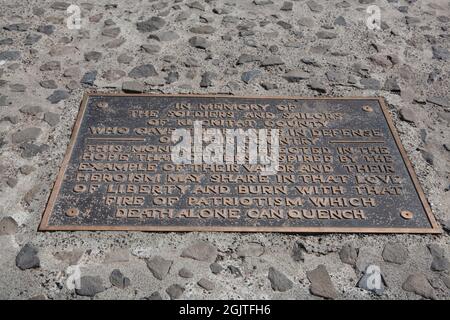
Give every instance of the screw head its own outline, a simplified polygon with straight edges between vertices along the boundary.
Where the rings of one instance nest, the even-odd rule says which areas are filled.
[[[408,220],[412,218],[413,218],[413,213],[409,211],[405,210],[404,210],[400,212],[400,214],[402,217],[403,218]]]
[[[367,105],[366,105],[362,107],[363,110],[367,112],[373,112],[373,108]]]
[[[66,215],[70,217],[75,217],[79,215],[79,210],[76,208],[70,208],[66,211]]]
[[[101,101],[97,103],[96,106],[101,109],[104,109],[108,107],[108,103],[103,101]]]

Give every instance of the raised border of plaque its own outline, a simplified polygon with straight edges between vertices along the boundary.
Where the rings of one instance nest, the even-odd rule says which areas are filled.
[[[385,103],[383,97],[308,97],[286,96],[243,96],[221,95],[183,94],[122,94],[94,92],[88,92],[84,94],[78,114],[62,164],[51,192],[39,227],[39,231],[135,231],[176,232],[204,231],[211,232],[275,232],[298,233],[403,233],[436,234],[443,233],[433,214],[410,161],[402,144]],[[311,227],[273,226],[264,227],[260,226],[230,226],[166,225],[162,226],[152,225],[69,225],[51,225],[49,221],[54,209],[57,198],[61,191],[67,167],[70,163],[73,150],[78,138],[79,131],[83,121],[89,98],[94,97],[157,97],[212,98],[243,99],[253,99],[261,101],[265,99],[278,100],[315,100],[319,101],[336,100],[366,100],[378,102],[387,125],[408,173],[430,227],[390,227],[386,226],[380,227],[331,227],[315,226]]]

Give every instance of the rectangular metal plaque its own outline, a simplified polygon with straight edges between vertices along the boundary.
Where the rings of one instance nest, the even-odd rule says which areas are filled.
[[[83,100],[68,149],[42,219],[40,230],[131,230],[154,231],[337,232],[402,233],[440,233],[439,228],[404,150],[382,99],[370,98],[243,97],[191,95],[138,95],[86,94]],[[274,172],[266,172],[268,158],[276,151],[278,163]],[[249,156],[252,136],[256,141],[256,158]],[[249,134],[241,139],[236,138],[239,133]],[[228,156],[235,151],[235,158]]]

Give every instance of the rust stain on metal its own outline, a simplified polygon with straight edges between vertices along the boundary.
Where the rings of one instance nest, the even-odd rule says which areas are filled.
[[[399,138],[382,98],[237,97],[214,95],[135,95],[90,93],[84,96],[68,148],[42,218],[39,230],[219,231],[242,232],[355,233],[437,233],[441,232]],[[217,163],[209,164],[194,162],[177,164],[172,161],[171,152],[178,141],[172,139],[173,130],[181,128],[195,135],[193,122],[200,119],[205,129],[216,129],[216,136],[230,129],[265,129],[279,132],[279,167],[274,175],[262,175],[260,166],[252,164]],[[201,148],[208,144],[208,140],[200,140]]]

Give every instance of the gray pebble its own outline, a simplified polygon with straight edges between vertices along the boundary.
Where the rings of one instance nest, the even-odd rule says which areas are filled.
[[[169,271],[173,263],[173,261],[164,259],[160,256],[156,256],[151,259],[147,259],[146,262],[148,268],[152,273],[155,278],[159,280],[163,280],[165,278]]]
[[[27,45],[32,45],[38,42],[42,37],[42,35],[36,34],[29,34],[25,39],[24,44]]]
[[[84,57],[86,61],[91,61],[98,62],[102,56],[102,53],[97,51],[89,51],[84,54]]]
[[[209,48],[210,44],[205,38],[197,36],[196,36],[189,38],[189,44],[194,47],[197,48],[201,49],[205,49]]]
[[[99,293],[100,293],[106,290],[107,289],[103,286],[103,282],[102,279],[98,276],[83,276],[80,280],[80,288],[76,288],[75,290],[77,295],[82,296],[93,297]]]
[[[141,46],[141,49],[147,53],[151,54],[155,54],[161,51],[161,47],[159,45],[153,44],[146,44]]]
[[[37,30],[38,32],[43,33],[47,35],[52,35],[55,30],[55,26],[53,25],[42,25],[37,28]]]
[[[48,123],[49,125],[53,127],[57,125],[59,123],[60,119],[60,118],[59,114],[52,112],[48,112],[44,113],[44,121]]]
[[[183,250],[181,257],[189,258],[200,261],[211,261],[211,262],[215,260],[217,256],[217,250],[213,245],[208,242],[200,240],[196,242],[195,242]]]
[[[130,279],[124,276],[120,270],[118,269],[114,269],[111,274],[109,279],[112,285],[121,289],[123,289],[129,286],[130,284]]]
[[[336,299],[338,296],[337,292],[333,284],[326,268],[324,265],[319,265],[316,269],[306,272],[308,278],[311,283],[310,290],[312,294],[321,297],[331,299]]]
[[[272,289],[276,291],[284,292],[290,290],[293,286],[293,282],[289,279],[282,273],[276,269],[270,266],[269,270],[268,277],[270,281]]]
[[[383,256],[384,261],[393,263],[398,264],[404,264],[408,259],[409,253],[407,249],[404,245],[400,243],[388,242],[385,246],[382,253],[382,258]]]
[[[27,142],[32,141],[38,138],[42,132],[42,129],[41,129],[37,127],[30,127],[21,130],[12,134],[11,139],[12,143],[19,144]]]
[[[302,80],[309,79],[310,76],[309,73],[305,72],[301,70],[292,70],[283,75],[283,78],[287,80],[289,82],[298,82]]]
[[[22,113],[35,116],[42,112],[43,112],[43,110],[41,106],[31,105],[26,105],[19,109]]]
[[[428,280],[425,275],[417,273],[419,274],[413,274],[408,276],[406,280],[402,286],[403,290],[414,293],[428,299],[437,299],[433,288],[430,284]]]
[[[180,277],[187,278],[192,278],[194,275],[190,270],[186,268],[181,268],[183,269],[180,269],[178,273]]]
[[[58,61],[51,61],[44,63],[40,68],[41,71],[57,71],[61,70],[61,63]]]
[[[278,56],[273,56],[265,58],[261,63],[261,66],[264,67],[274,66],[279,65],[283,65],[284,63],[280,57]]]
[[[208,291],[212,291],[214,289],[215,285],[212,281],[206,278],[201,278],[197,283],[199,286]]]
[[[355,266],[358,256],[358,249],[354,247],[352,243],[346,243],[342,248],[339,253],[340,258],[342,262],[350,265]]]
[[[145,65],[141,65],[134,68],[129,72],[128,76],[135,79],[156,76],[158,75],[155,68],[152,64],[143,64]]]
[[[20,250],[20,251],[16,257],[16,266],[22,270],[30,269],[35,268],[39,268],[40,266],[40,260],[38,256],[37,257],[38,252],[37,248],[28,243]]]
[[[53,80],[44,80],[39,83],[41,86],[42,87],[48,89],[56,89],[57,87],[57,85],[55,81]]]
[[[166,289],[166,292],[172,300],[179,299],[185,290],[185,288],[178,284],[173,284]]]
[[[213,274],[219,274],[223,269],[223,267],[219,264],[215,262],[210,265],[210,269]]]
[[[202,76],[200,84],[200,87],[204,88],[207,87],[213,86],[213,79],[215,79],[216,75],[215,73],[207,71],[208,72],[203,73]]]
[[[95,70],[91,71],[89,71],[84,74],[80,82],[83,85],[89,86],[93,86],[95,82],[97,75],[97,71]]]
[[[59,102],[68,98],[69,98],[69,93],[65,90],[56,90],[46,99],[49,101],[53,104],[55,104]]]
[[[19,60],[21,57],[21,53],[18,51],[2,51],[4,52],[0,52],[0,61],[3,60],[10,61]]]
[[[112,28],[109,28],[105,29],[102,31],[102,35],[108,37],[115,38],[119,35],[121,31],[120,27],[116,27]]]
[[[16,234],[18,229],[18,225],[14,218],[10,217],[3,217],[0,221],[0,236],[8,235],[12,235]]]
[[[135,81],[124,81],[122,84],[122,90],[127,93],[142,93],[144,90],[144,86],[142,83]]]
[[[242,81],[248,84],[250,82],[254,79],[261,75],[261,70],[256,70],[258,69],[254,70],[253,70],[242,73],[241,78]]]
[[[137,29],[141,32],[153,32],[158,30],[162,28],[165,24],[165,20],[159,17],[154,16],[147,20],[142,22],[138,22],[136,25],[137,25]]]

